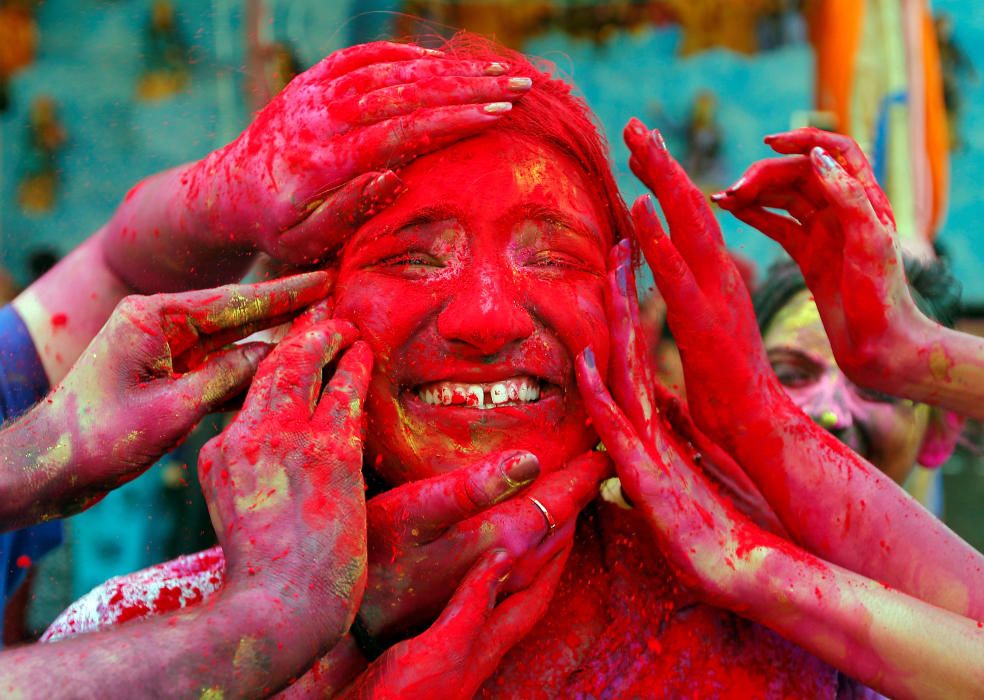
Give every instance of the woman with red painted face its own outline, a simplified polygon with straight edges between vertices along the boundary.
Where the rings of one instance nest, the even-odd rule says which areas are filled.
[[[671,252],[651,259],[671,308],[671,317],[700,399],[694,419],[653,381],[636,319],[629,250],[624,243],[608,251],[630,231],[601,146],[584,106],[517,54],[458,41],[448,50],[483,60],[494,54],[533,87],[489,132],[415,160],[400,172],[405,192],[351,237],[337,259],[336,315],[355,324],[377,358],[367,394],[366,466],[386,489],[368,501],[368,581],[354,630],[366,651],[377,651],[438,619],[426,632],[398,642],[370,665],[352,640],[344,640],[287,693],[324,695],[346,686],[349,696],[567,697],[571,696],[836,697],[855,687],[821,657],[876,687],[902,696],[975,679],[973,583],[980,574],[980,558],[920,512],[871,467],[798,422],[798,409],[776,399],[770,367],[756,359],[742,312],[751,311],[735,274],[719,260],[720,244],[699,192],[638,125],[627,134],[637,172],[659,195],[689,262],[700,267],[702,289],[684,286],[687,271],[664,238],[652,238],[653,219],[637,210],[636,224],[648,254],[659,245]],[[916,637],[902,625],[914,619],[938,625],[954,648],[947,666],[912,662]],[[632,509],[597,498],[596,484],[610,472],[606,456],[591,451],[599,433],[609,450]],[[904,520],[903,536],[916,538],[908,552],[893,539],[873,558],[870,538],[886,528],[870,514]],[[862,508],[830,473],[839,468],[857,478],[865,511],[844,528],[845,505]],[[942,566],[931,591],[920,591],[909,553],[922,545],[927,566]],[[104,588],[89,599],[105,626],[123,618]],[[182,573],[185,582],[222,577],[220,556],[208,567]],[[51,632],[64,635],[87,612],[85,604],[70,611]],[[885,579],[915,597],[884,588],[866,555],[885,569]],[[800,458],[819,462],[808,479],[794,480]],[[142,595],[132,579],[113,582],[124,597]],[[788,641],[747,618],[779,630]],[[938,653],[939,639],[922,646]],[[620,405],[609,397],[605,375]]]
[[[785,158],[766,159],[752,166],[736,184],[715,197],[720,206],[780,243],[800,267],[814,295],[838,364],[854,382],[870,389],[947,409],[961,416],[984,419],[984,339],[947,328],[921,312],[908,290],[891,207],[859,145],[847,136],[806,128],[766,137],[766,143]],[[792,218],[769,211],[768,207],[788,211]]]

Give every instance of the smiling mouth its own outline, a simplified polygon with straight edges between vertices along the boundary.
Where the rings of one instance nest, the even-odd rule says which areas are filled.
[[[543,394],[550,391],[550,386],[531,376],[516,376],[494,382],[482,383],[464,383],[448,381],[435,382],[421,385],[415,389],[414,394],[425,404],[436,406],[451,406],[484,410],[513,406],[521,406],[537,403]]]

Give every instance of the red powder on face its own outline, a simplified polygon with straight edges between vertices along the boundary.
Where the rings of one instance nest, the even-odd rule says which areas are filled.
[[[53,328],[60,328],[66,326],[68,321],[68,316],[64,313],[57,313],[52,315],[50,321]]]
[[[16,560],[16,566],[19,568],[25,569],[29,568],[32,564],[32,560],[29,556],[25,555],[20,555]]]

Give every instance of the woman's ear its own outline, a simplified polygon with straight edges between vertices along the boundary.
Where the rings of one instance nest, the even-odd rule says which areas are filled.
[[[953,453],[958,439],[964,427],[965,418],[953,412],[935,408],[931,411],[926,433],[921,446],[917,460],[920,465],[929,469],[937,468],[947,461]]]

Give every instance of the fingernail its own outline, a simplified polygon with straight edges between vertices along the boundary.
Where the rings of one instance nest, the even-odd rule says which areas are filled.
[[[484,112],[491,114],[499,114],[509,112],[513,106],[511,102],[496,102],[485,105]]]
[[[726,191],[722,191],[712,194],[710,197],[711,200],[715,202],[719,202],[724,199],[728,197],[730,193]]]
[[[402,189],[403,185],[402,181],[394,171],[387,171],[374,178],[368,187],[368,195],[382,199],[393,197]]]
[[[811,153],[815,158],[815,160],[819,165],[824,174],[830,174],[840,169],[837,163],[825,150],[818,146],[812,149]]]
[[[426,48],[422,50],[426,55],[435,56],[445,56],[444,52],[434,49],[426,49]]]
[[[589,369],[594,370],[596,369],[596,359],[593,350],[591,346],[586,346],[582,352],[582,356],[585,364]]]
[[[496,76],[504,74],[507,71],[508,67],[506,64],[498,62],[491,62],[485,69],[484,74],[490,76]]]
[[[667,149],[665,141],[658,129],[653,129],[650,133],[650,138],[652,142],[660,152],[667,152]]]
[[[652,217],[658,217],[658,214],[653,197],[650,195],[643,195],[643,205],[648,215]],[[653,232],[656,237],[662,234],[660,227],[653,227],[654,231]]]
[[[623,263],[616,265],[615,272],[615,278],[617,287],[620,294],[624,297],[628,297],[628,273],[627,275],[628,267]]]
[[[508,85],[509,89],[517,91],[524,91],[530,89],[533,83],[532,79],[528,77],[513,77],[508,79]]]
[[[532,454],[527,453],[513,456],[505,460],[501,467],[502,475],[504,480],[510,488],[518,488],[526,485],[530,483],[539,475],[540,471],[538,459]]]
[[[738,190],[742,188],[746,185],[747,181],[745,177],[738,178],[738,180],[725,190],[726,195],[731,195],[736,194]]]

